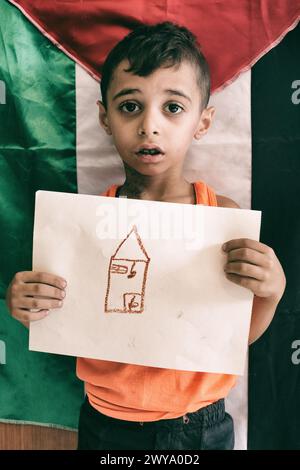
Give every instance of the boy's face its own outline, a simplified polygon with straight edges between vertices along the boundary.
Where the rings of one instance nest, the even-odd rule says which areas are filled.
[[[99,101],[100,123],[108,134],[113,136],[114,143],[124,163],[144,175],[152,176],[165,173],[181,172],[186,154],[193,138],[199,139],[205,134],[210,126],[214,112],[214,108],[206,108],[201,113],[201,98],[194,67],[188,62],[184,62],[179,65],[168,68],[158,68],[150,76],[142,77],[124,71],[129,65],[127,60],[120,63],[115,71],[107,93],[107,111]],[[156,155],[146,155],[138,153],[144,144],[153,147],[158,146],[162,152]]]

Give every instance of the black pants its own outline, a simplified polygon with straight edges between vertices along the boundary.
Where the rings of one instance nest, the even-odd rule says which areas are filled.
[[[81,408],[79,424],[78,450],[86,449],[99,450],[231,450],[234,446],[234,432],[233,421],[230,415],[225,413],[224,400],[220,400],[193,413],[189,413],[182,417],[142,423],[130,421],[126,421],[108,417],[99,412],[91,406],[87,398]]]

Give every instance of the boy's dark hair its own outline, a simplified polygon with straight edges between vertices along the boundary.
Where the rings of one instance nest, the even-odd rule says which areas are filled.
[[[205,58],[201,51],[195,35],[185,27],[184,27],[168,21],[152,25],[142,25],[136,28],[119,42],[109,53],[103,65],[102,70],[101,91],[103,104],[107,109],[107,91],[114,71],[121,61],[128,59],[130,66],[126,71],[141,76],[147,76],[160,67],[171,67],[184,61],[188,61],[195,66],[198,85],[200,89],[202,101],[201,105],[204,109],[209,101],[210,91],[210,79],[209,68]]]

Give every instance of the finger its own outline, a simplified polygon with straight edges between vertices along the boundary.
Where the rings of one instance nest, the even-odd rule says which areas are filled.
[[[235,249],[242,248],[249,248],[265,254],[269,254],[274,251],[268,246],[258,241],[250,239],[244,238],[240,238],[242,239],[234,239],[226,242],[222,247],[222,249],[226,252],[228,252]]]
[[[260,267],[253,264],[242,262],[230,262],[225,265],[224,270],[227,273],[234,274],[239,276],[251,278],[255,279],[259,281],[265,281],[266,279],[266,275],[264,270]]]
[[[12,317],[21,322],[26,326],[29,327],[28,322],[40,320],[48,316],[49,312],[48,310],[41,310],[38,312],[31,312],[27,310],[19,309],[14,309],[12,312]]]
[[[228,262],[244,261],[255,265],[267,268],[271,267],[270,266],[270,259],[264,254],[253,249],[249,248],[237,248],[239,249],[234,249],[228,252]]]
[[[226,272],[226,276],[228,280],[238,285],[250,290],[254,293],[259,291],[261,282],[254,279],[240,276],[235,274],[227,273]]]
[[[65,291],[62,289],[56,288],[52,286],[46,285],[48,284],[29,283],[25,283],[18,287],[18,289],[19,295],[26,296],[41,296],[49,298],[61,300],[65,297]]]
[[[12,304],[12,308],[15,309],[15,308],[19,309],[23,308],[28,309],[44,309],[46,310],[55,308],[59,308],[61,307],[63,303],[61,300],[47,299],[33,298],[35,297],[29,298],[31,297],[21,297],[14,300],[13,300]]]
[[[65,287],[67,283],[65,279],[59,276],[49,273],[30,271],[22,271],[24,272],[20,272],[15,275],[15,279],[17,282],[32,283],[39,283],[46,284],[59,288],[63,288]]]

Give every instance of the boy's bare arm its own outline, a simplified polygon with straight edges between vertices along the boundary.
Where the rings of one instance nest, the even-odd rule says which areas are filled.
[[[269,325],[272,320],[279,302],[285,290],[286,280],[282,267],[272,248],[255,240],[247,239],[238,239],[228,241],[225,245],[224,250],[227,254],[227,262],[224,268],[227,279],[252,291],[254,295],[252,314],[249,337],[249,344],[252,343],[262,335]]]
[[[249,345],[261,336],[268,327],[272,320],[279,302],[284,292],[286,284],[286,279],[281,265],[273,249],[266,245],[255,240],[247,239],[235,239],[227,242],[223,248],[227,255],[227,262],[224,268],[227,279],[252,291],[254,296],[250,329],[249,338]],[[223,207],[240,208],[235,202],[228,198],[218,196],[218,205]]]
[[[61,307],[65,296],[66,281],[61,277],[48,273],[29,271],[25,271],[16,273],[7,290],[6,297],[6,302],[8,309],[13,317],[22,323],[24,326],[29,327],[29,322],[39,320],[48,315],[49,309]]]

